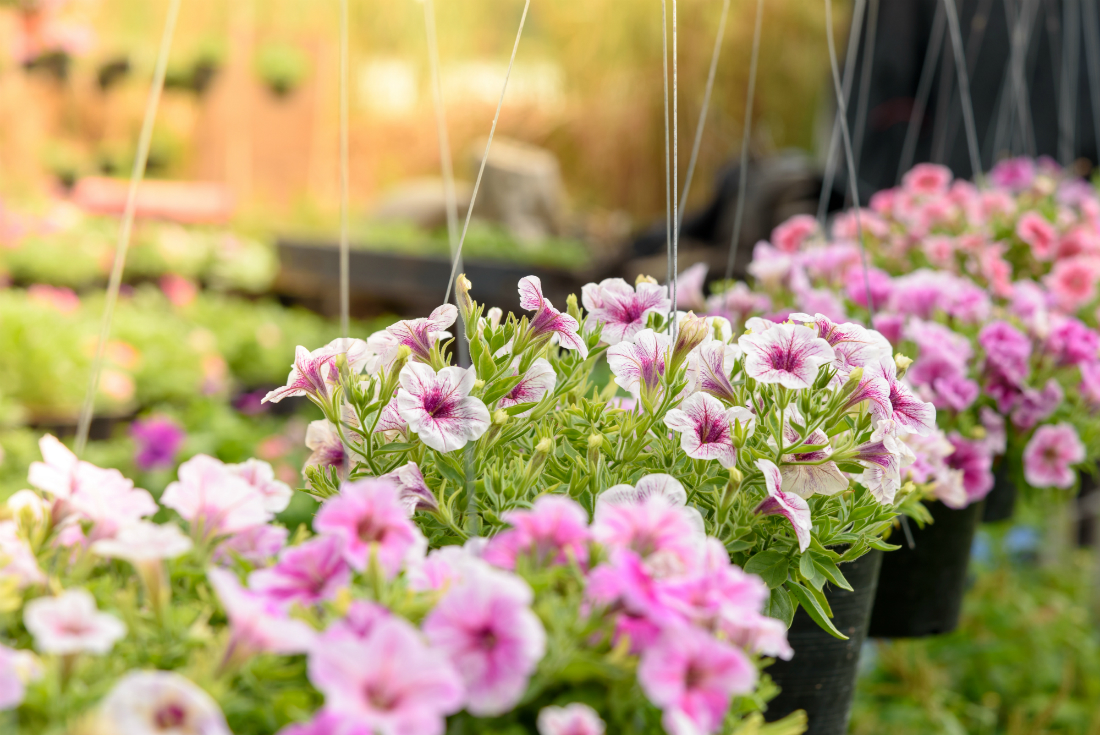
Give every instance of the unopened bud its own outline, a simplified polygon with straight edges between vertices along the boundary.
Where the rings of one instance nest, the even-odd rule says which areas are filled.
[[[594,450],[598,449],[602,446],[603,442],[603,435],[596,433],[589,435],[587,443],[590,450]]]
[[[474,383],[474,390],[479,390],[484,387],[485,381],[480,379],[476,379]]]
[[[658,285],[658,281],[654,278],[650,276],[643,274],[639,274],[636,279],[636,286],[646,283]]]
[[[475,304],[469,292],[473,284],[466,278],[465,274],[460,274],[457,278],[455,284],[455,290],[456,302],[464,323],[474,319]]]
[[[567,313],[579,322],[580,322],[582,316],[576,295],[572,293],[568,295],[566,303],[567,309]]]
[[[848,382],[853,384],[857,386],[862,379],[864,372],[864,368],[860,366],[853,369],[850,373],[848,378]]]
[[[535,452],[539,454],[549,454],[553,449],[553,441],[550,437],[545,437],[536,444]]]
[[[491,307],[486,313],[489,325],[494,329],[499,327],[503,314],[502,310],[498,307]]]
[[[692,351],[706,340],[708,336],[709,328],[705,318],[697,317],[690,311],[680,323],[672,353],[668,374],[673,376]]]
[[[494,424],[498,426],[502,426],[508,421],[509,417],[508,413],[504,410],[501,409],[494,412],[492,419]]]
[[[897,376],[899,379],[903,377],[913,362],[913,360],[905,355],[898,352],[894,357],[894,361],[897,369]]]

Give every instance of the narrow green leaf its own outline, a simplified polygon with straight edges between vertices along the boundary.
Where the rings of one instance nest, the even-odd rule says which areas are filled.
[[[831,635],[842,640],[848,640],[847,636],[843,635],[835,626],[818,603],[817,599],[808,589],[797,583],[792,582],[787,585],[788,590],[807,613],[820,627]]]
[[[812,551],[810,553],[817,571],[827,577],[829,581],[841,588],[850,591],[853,589],[832,559]]]
[[[393,442],[388,444],[385,444],[375,449],[376,453],[381,454],[396,453],[409,450],[415,447],[415,445],[411,443]]]

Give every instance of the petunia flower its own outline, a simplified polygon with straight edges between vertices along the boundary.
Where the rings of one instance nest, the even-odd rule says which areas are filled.
[[[548,391],[552,391],[556,384],[556,374],[552,365],[543,358],[536,358],[522,378],[509,392],[499,400],[498,407],[504,409],[517,405],[527,403],[536,403],[542,399]],[[513,368],[517,370],[513,375],[518,375],[519,357],[513,364]],[[523,416],[529,414],[529,410],[518,415]]]
[[[409,363],[400,371],[401,386],[397,394],[397,407],[400,415],[427,446],[444,453],[462,448],[467,442],[478,439],[489,428],[490,414],[481,399],[469,395],[476,380],[474,368],[445,367],[437,373],[428,365],[420,363]]]
[[[84,652],[102,655],[108,653],[117,641],[126,636],[126,626],[115,616],[98,611],[94,597],[84,589],[69,589],[54,597],[40,597],[25,604],[23,618],[24,624],[33,637],[36,648],[45,654],[69,655]]]
[[[611,345],[633,340],[645,327],[649,314],[666,314],[671,308],[667,288],[644,280],[633,287],[621,278],[609,278],[597,284],[589,283],[582,288],[582,303],[594,321],[602,325],[601,340]]]
[[[616,384],[638,397],[643,391],[649,393],[657,390],[665,371],[666,361],[671,344],[669,335],[656,333],[649,328],[636,333],[633,342],[619,341],[607,350],[607,361],[615,377]]]
[[[353,374],[358,372],[370,359],[369,351],[366,343],[361,340],[340,338],[317,350],[310,352],[303,346],[296,347],[294,364],[287,380],[287,385],[269,392],[262,401],[276,403],[287,397],[307,396],[316,401],[326,402],[331,396],[333,386],[338,382],[339,374],[336,364],[339,356],[344,355]]]
[[[276,479],[274,470],[269,463],[255,458],[251,458],[240,464],[231,464],[226,466],[229,471],[247,481],[263,499],[264,508],[269,512],[275,514],[282,512],[287,508],[294,492],[287,484]]]
[[[446,592],[421,626],[433,647],[446,653],[466,686],[466,709],[475,716],[495,716],[508,711],[518,703],[526,690],[529,678],[546,652],[546,633],[538,617],[532,612],[533,592],[525,581],[509,573],[493,570],[474,573]]]
[[[653,492],[637,502],[624,502],[620,494],[617,503],[613,493],[617,488],[607,491],[613,498],[603,497],[602,503],[598,499],[591,531],[594,539],[605,546],[629,549],[647,564],[651,564],[654,572],[660,574],[682,573],[695,567],[699,563],[705,536],[698,510],[681,506],[663,492]],[[655,483],[667,487],[670,483],[659,475]],[[646,490],[639,481],[639,490]]]
[[[577,351],[582,358],[588,358],[588,349],[586,343],[578,333],[579,325],[576,319],[569,315],[559,312],[543,294],[540,279],[535,276],[526,276],[519,281],[519,290],[520,304],[523,309],[536,312],[530,321],[527,336],[533,342],[556,335],[560,346],[566,349]]]
[[[326,708],[322,708],[315,713],[312,719],[305,722],[293,723],[278,731],[277,735],[373,735],[372,730],[358,721],[355,717],[331,711]]]
[[[172,419],[161,416],[155,416],[147,419],[135,421],[131,426],[130,433],[135,442],[136,448],[134,459],[136,466],[143,471],[170,468],[174,465],[177,454],[185,438],[184,430]]]
[[[136,565],[144,562],[165,560],[178,557],[190,551],[193,545],[192,540],[181,532],[176,525],[169,523],[163,524],[141,521],[122,528],[114,538],[100,540],[92,544],[91,551],[95,554],[109,558],[122,559]]]
[[[834,350],[834,358],[833,365],[841,379],[846,378],[854,368],[867,366],[892,356],[892,347],[885,337],[876,331],[867,329],[858,324],[848,323],[838,324],[819,312],[813,317],[803,313],[791,314],[792,321],[805,323],[817,331],[817,335],[828,343]]]
[[[726,344],[715,340],[702,345],[689,357],[686,375],[688,382],[687,389],[689,393],[701,392],[706,393],[728,404],[737,404],[737,395],[728,376],[740,355],[740,348],[733,344]]]
[[[692,265],[679,274],[677,281],[677,299],[679,308],[703,311],[708,310],[704,290],[705,281],[709,266],[704,262],[699,262]]]
[[[782,476],[778,467],[771,461],[764,459],[758,459],[756,465],[764,475],[767,493],[767,497],[756,507],[755,512],[762,515],[781,515],[790,522],[797,538],[800,551],[804,553],[810,543],[811,537],[812,521],[807,501],[799,496],[782,489]]]
[[[1024,450],[1023,457],[1025,478],[1030,486],[1039,488],[1054,487],[1065,489],[1072,487],[1076,480],[1076,474],[1071,467],[1082,462],[1087,458],[1085,448],[1073,426],[1065,423],[1041,426],[1034,434]]]
[[[41,664],[31,651],[12,649],[0,644],[0,712],[16,708],[23,702],[26,692],[26,684],[30,681],[40,679],[43,673]]]
[[[606,726],[594,709],[583,703],[575,702],[564,706],[548,706],[541,709],[536,722],[538,735],[604,735]]]
[[[936,416],[935,406],[918,398],[902,380],[897,377],[897,365],[893,359],[887,357],[865,367],[865,374],[870,373],[884,381],[889,388],[890,417],[904,430],[925,436],[935,428]],[[872,413],[876,410],[872,402]]]
[[[448,545],[431,551],[423,558],[410,563],[405,574],[405,579],[410,589],[418,591],[443,590],[461,582],[472,569],[486,565],[475,550],[471,541],[484,542],[490,540],[479,538],[469,540],[464,546]]]
[[[250,589],[279,603],[296,603],[307,606],[333,599],[339,589],[346,586],[350,580],[350,570],[342,555],[340,538],[332,536],[321,536],[284,550],[277,564],[269,568],[255,571],[250,574],[248,584]]]
[[[798,452],[784,455],[784,462],[805,463],[803,464],[782,464],[781,469],[783,486],[787,491],[805,499],[817,494],[829,496],[845,490],[850,486],[848,480],[833,461],[826,461],[831,453],[831,449],[827,446],[823,449],[807,452]],[[798,444],[813,445],[829,445],[829,439],[823,431],[817,430],[810,434],[806,442],[801,442],[801,438],[797,431],[788,423],[784,428],[784,435],[787,446],[794,446]]]
[[[1050,378],[1042,390],[1026,389],[1019,394],[1017,403],[1011,415],[1013,425],[1025,431],[1051,416],[1063,402],[1064,392],[1057,380]]]
[[[223,566],[230,566],[238,556],[252,565],[259,567],[267,565],[272,557],[276,556],[286,544],[289,532],[285,526],[268,523],[250,527],[229,537],[220,543],[216,549],[213,558],[216,563]]]
[[[0,578],[14,579],[20,588],[45,582],[46,578],[38,564],[37,557],[29,543],[21,534],[17,522],[10,520],[0,521]]]
[[[193,534],[205,538],[218,535],[233,534],[255,526],[264,524],[273,517],[265,506],[265,499],[248,481],[231,471],[226,465],[208,455],[197,455],[178,467],[178,481],[169,484],[161,498],[162,505],[172,509],[191,524]]]
[[[380,479],[388,480],[396,486],[398,491],[398,499],[409,517],[413,516],[417,510],[426,510],[431,511],[438,510],[439,504],[434,494],[426,484],[418,465],[411,461],[381,476]]]
[[[727,409],[720,401],[706,393],[695,393],[689,397],[677,408],[668,410],[663,421],[669,428],[681,433],[681,447],[689,457],[705,460],[716,460],[725,468],[735,467],[737,459],[737,450],[733,443],[733,429],[740,424],[748,437],[754,432],[756,417],[748,408],[737,406]]]
[[[454,305],[445,304],[436,308],[429,317],[400,321],[372,335],[366,343],[371,357],[367,365],[367,374],[374,374],[380,369],[388,370],[396,358],[402,346],[408,347],[414,358],[424,363],[431,363],[431,350],[439,339],[449,336],[448,330],[456,321],[458,310]]]
[[[482,557],[488,562],[503,569],[514,570],[519,557],[529,558],[536,566],[568,564],[572,559],[583,567],[588,563],[588,515],[581,506],[567,496],[545,495],[536,500],[531,510],[515,510],[507,512],[503,517],[513,528],[496,535],[490,541]]]
[[[801,325],[777,324],[763,332],[742,335],[737,342],[745,355],[744,368],[746,374],[762,383],[779,384],[792,389],[809,388],[814,384],[820,366],[831,363],[835,358],[834,349],[823,339],[817,337],[813,331]]]
[[[177,673],[169,671],[133,671],[127,673],[117,681],[101,705],[102,724],[111,732],[128,735],[156,735],[160,733],[215,735],[232,735],[219,706],[209,695],[189,680]]]
[[[312,453],[307,459],[303,468],[318,467],[323,469],[336,468],[340,479],[346,479],[348,455],[335,426],[326,419],[312,421],[307,428],[305,442],[307,447]]]
[[[892,504],[897,492],[901,486],[901,468],[913,462],[915,458],[911,450],[898,436],[899,424],[892,420],[883,420],[878,423],[869,441],[854,448],[855,454],[852,459],[866,468],[861,477],[861,481],[879,502],[886,505]]]
[[[315,517],[314,527],[318,533],[332,535],[341,540],[343,556],[356,571],[366,570],[373,554],[386,575],[391,578],[397,574],[407,561],[424,556],[426,541],[418,529],[409,519],[399,499],[397,488],[390,480],[367,478],[342,484],[340,494],[325,501]]]
[[[732,696],[750,693],[756,685],[757,671],[743,652],[695,627],[683,626],[665,630],[654,644],[643,652],[638,668],[638,680],[647,698],[663,711],[662,723],[669,735],[692,735],[717,732],[724,722]]]
[[[985,497],[991,491],[995,481],[992,469],[993,457],[987,445],[982,441],[968,439],[953,431],[947,438],[955,449],[947,458],[948,466],[962,473],[963,489],[969,502],[975,502]]]
[[[389,617],[376,623],[368,636],[361,640],[341,639],[327,643],[321,642],[310,651],[308,661],[308,676],[313,685],[324,694],[326,710],[345,716],[371,732],[381,735],[442,735],[445,728],[445,717],[459,710],[463,702],[463,682],[442,651],[425,643],[419,632],[403,619]]]
[[[207,578],[221,603],[229,620],[231,636],[226,655],[226,661],[238,661],[262,652],[284,655],[300,654],[309,650],[316,636],[315,631],[304,622],[288,617],[285,606],[263,595],[243,588],[234,572],[214,567],[207,569]]]

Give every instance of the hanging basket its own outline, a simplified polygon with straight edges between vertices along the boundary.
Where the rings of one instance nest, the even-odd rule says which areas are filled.
[[[994,475],[994,486],[984,500],[984,509],[981,519],[982,523],[992,523],[1011,519],[1014,513],[1018,492],[1017,485],[1011,477],[1007,467],[1007,460],[1003,459]]]
[[[778,661],[766,670],[782,691],[770,702],[765,716],[768,721],[776,721],[799,709],[805,710],[808,716],[807,735],[842,735],[846,733],[854,694],[860,652],[866,633],[883,555],[881,551],[872,551],[844,567],[844,573],[854,591],[850,592],[830,586],[826,586],[826,596],[834,614],[833,623],[849,640],[839,640],[821,629],[803,609],[798,609],[788,634],[788,640],[795,653],[791,661]]]
[[[982,515],[983,503],[979,502],[960,510],[951,509],[939,501],[928,506],[934,522],[922,529],[912,526],[913,548],[909,548],[902,539],[891,539],[896,543],[902,544],[902,548],[887,555],[883,563],[868,635],[879,638],[897,638],[918,637],[948,633],[957,628],[964,593],[972,543],[977,526]]]

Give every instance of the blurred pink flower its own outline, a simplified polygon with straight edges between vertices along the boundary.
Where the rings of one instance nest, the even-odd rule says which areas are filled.
[[[9,578],[15,578],[20,588],[30,585],[45,582],[46,578],[39,566],[36,555],[27,541],[23,538],[15,521],[8,520],[0,522],[0,577]]]
[[[233,562],[234,555],[239,555],[242,559],[255,566],[265,566],[271,558],[278,554],[285,544],[288,536],[288,530],[285,526],[265,524],[250,527],[229,537],[218,546],[214,555],[214,561],[221,565],[227,565]]]
[[[424,556],[426,541],[416,526],[409,520],[399,499],[396,486],[389,480],[367,478],[358,481],[343,483],[339,495],[325,501],[315,517],[314,526],[318,533],[332,535],[341,540],[344,557],[356,571],[366,570],[373,554],[387,577],[393,578],[409,560]]]
[[[699,262],[692,265],[679,274],[677,285],[678,307],[683,310],[694,310],[700,312],[706,311],[707,306],[704,288],[706,277],[709,268],[706,262]]]
[[[134,464],[142,471],[157,469],[168,469],[174,466],[176,458],[186,436],[182,428],[172,419],[162,416],[153,416],[146,419],[135,421],[130,428],[130,434],[135,443]]]
[[[292,547],[284,549],[277,564],[271,567],[252,572],[249,577],[249,588],[279,603],[296,603],[306,606],[333,599],[339,589],[347,585],[351,577],[350,570],[341,553],[340,540],[332,536],[321,536]]]
[[[1021,191],[1031,186],[1036,174],[1034,162],[1030,158],[1019,157],[1002,160],[994,166],[989,175],[990,181],[994,186],[1004,188],[1014,192]]]
[[[928,196],[946,194],[953,177],[951,170],[944,166],[928,163],[922,163],[916,165],[905,174],[902,180],[902,188],[910,193]]]
[[[576,351],[583,359],[588,357],[588,349],[584,340],[578,333],[580,326],[576,319],[568,314],[564,314],[554,308],[550,301],[544,297],[539,277],[528,276],[521,279],[518,287],[521,307],[526,310],[536,312],[530,320],[527,335],[528,339],[536,341],[556,335],[560,346],[566,349]]]
[[[771,234],[771,244],[779,250],[788,253],[795,253],[799,251],[806,240],[821,231],[814,216],[802,214],[793,216],[774,229]]]
[[[233,474],[245,480],[262,497],[265,510],[273,514],[282,512],[287,508],[294,492],[287,484],[276,479],[274,470],[269,463],[259,459],[251,458],[242,463],[227,465],[227,469]]]
[[[40,597],[26,603],[23,616],[24,624],[33,637],[36,648],[43,653],[69,655],[84,652],[102,655],[108,653],[117,641],[126,636],[126,627],[117,617],[97,611],[96,602],[90,593],[82,589],[69,589],[54,597]]]
[[[962,481],[969,503],[975,502],[985,497],[993,487],[994,479],[992,471],[992,455],[985,443],[964,438],[957,432],[953,432],[947,436],[955,451],[946,457],[948,466],[963,473]]]
[[[1039,427],[1027,445],[1023,454],[1024,472],[1025,478],[1029,485],[1038,488],[1054,487],[1068,490],[1076,481],[1076,474],[1071,467],[1084,461],[1086,457],[1085,448],[1076,431],[1070,424],[1061,423]]]
[[[311,422],[307,429],[305,440],[306,445],[312,452],[305,464],[305,468],[312,467],[319,467],[326,471],[330,468],[336,468],[339,479],[345,479],[347,474],[347,454],[336,427],[329,421],[322,419]]]
[[[12,649],[0,644],[0,712],[18,707],[24,700],[26,691],[25,670],[25,656],[31,652]]]
[[[226,660],[246,659],[258,653],[264,652],[288,655],[304,653],[308,651],[316,637],[315,631],[304,622],[288,617],[285,606],[262,594],[258,594],[242,587],[235,572],[213,567],[207,570],[207,577],[224,609],[232,631],[226,654]]]
[[[144,735],[160,733],[215,735],[232,735],[216,702],[206,692],[181,675],[170,671],[142,671],[132,670],[119,679],[101,703],[102,720],[110,733]]]
[[[473,368],[445,367],[436,372],[431,366],[421,363],[409,363],[401,371],[397,402],[398,412],[424,444],[440,452],[451,452],[482,436],[490,426],[489,411],[481,399],[470,395],[477,377]]]
[[[177,274],[169,273],[160,278],[159,284],[162,291],[170,303],[177,307],[185,307],[194,302],[198,295],[199,289],[197,284],[193,281]]]
[[[277,735],[373,735],[372,731],[368,726],[361,723],[353,716],[337,713],[323,708],[314,714],[313,718],[309,721],[291,724],[278,731]]]
[[[72,314],[79,310],[81,302],[75,292],[68,288],[51,286],[42,284],[34,284],[27,288],[28,299],[48,306],[63,314]]]
[[[572,703],[563,707],[557,706],[544,707],[538,714],[537,723],[538,735],[604,735],[606,726],[595,710],[583,703]]]
[[[1027,388],[1019,394],[1016,405],[1011,414],[1012,423],[1018,428],[1027,430],[1051,416],[1064,401],[1064,392],[1060,384],[1052,377],[1041,390]]]
[[[426,484],[418,465],[411,461],[382,476],[379,479],[390,480],[398,489],[398,499],[409,517],[413,516],[417,510],[424,510],[433,511],[438,510],[439,504],[434,494]]]
[[[1058,261],[1050,272],[1042,280],[1053,295],[1056,303],[1065,313],[1073,313],[1094,300],[1097,294],[1097,281],[1100,276],[1100,266],[1095,259],[1085,256],[1079,256]]]
[[[191,525],[193,535],[204,538],[220,535],[237,533],[268,522],[273,515],[265,508],[265,498],[247,481],[221,462],[209,456],[199,454],[179,466],[178,481],[169,484],[161,498],[161,504],[174,510]]]
[[[582,301],[593,322],[602,324],[601,340],[611,346],[626,341],[630,341],[645,328],[649,314],[665,315],[672,308],[666,287],[643,281],[632,287],[620,277],[602,280],[599,284],[591,283],[584,285],[582,292]]]
[[[1015,233],[1020,239],[1030,246],[1034,257],[1039,260],[1051,260],[1054,256],[1054,250],[1057,239],[1057,233],[1054,227],[1044,216],[1034,211],[1027,211],[1021,215],[1017,223]]]
[[[812,387],[821,365],[830,363],[836,358],[833,348],[811,330],[801,325],[777,324],[763,332],[742,335],[737,342],[745,355],[744,369],[747,375],[765,384],[779,384],[795,390]]]
[[[485,561],[503,569],[514,570],[519,557],[527,558],[537,567],[566,564],[572,560],[584,567],[588,562],[588,515],[581,506],[567,496],[543,495],[536,500],[531,510],[514,510],[506,513],[503,519],[513,527],[497,535],[491,539],[483,555]]]
[[[602,494],[596,505],[594,521],[591,528],[593,538],[606,546],[632,550],[643,562],[652,563],[655,572],[662,574],[682,573],[695,567],[699,562],[705,536],[700,517],[694,522],[684,506],[678,502],[678,496],[664,475],[652,476],[653,487],[639,482],[635,502],[626,502],[621,488],[630,486],[616,486]],[[668,494],[667,489],[673,489],[673,495]]]
[[[790,522],[798,542],[800,551],[804,552],[810,543],[811,537],[812,521],[807,501],[797,495],[782,490],[782,474],[774,463],[765,459],[758,459],[755,465],[763,472],[768,496],[756,507],[755,512],[762,515],[781,515]]]

